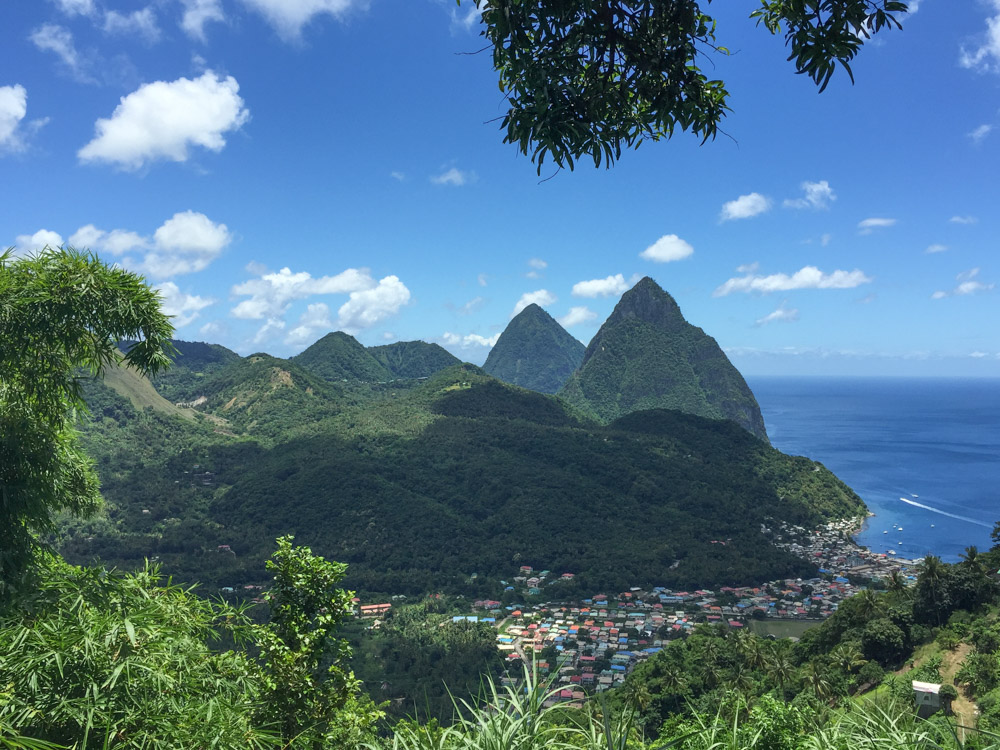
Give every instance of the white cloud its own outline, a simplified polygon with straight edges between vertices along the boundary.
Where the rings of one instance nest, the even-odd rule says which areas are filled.
[[[243,3],[260,13],[272,26],[283,39],[290,41],[298,39],[301,35],[302,29],[316,17],[322,15],[328,15],[341,19],[353,6],[364,5],[356,0],[243,0]]]
[[[926,248],[925,253],[928,254],[934,254],[944,252],[950,248],[948,246],[941,244],[931,244]]]
[[[279,319],[273,318],[267,320],[263,326],[257,331],[252,341],[255,344],[260,344],[273,339],[276,335],[286,327],[285,321]]]
[[[213,222],[204,214],[188,210],[175,214],[157,229],[152,237],[145,237],[133,231],[121,229],[106,231],[89,224],[79,228],[70,238],[69,244],[80,249],[88,249],[111,254],[117,257],[132,252],[142,252],[142,258],[124,258],[123,264],[134,270],[158,279],[200,271],[207,267],[233,239],[225,224]]]
[[[969,225],[977,223],[978,221],[977,217],[969,215],[955,215],[950,218],[948,222],[952,223],[964,225]]]
[[[820,243],[822,247],[827,247],[832,240],[832,234],[828,233],[824,233],[820,238]]]
[[[396,337],[396,333],[388,331],[384,331],[382,334],[382,339],[385,341],[393,341]]]
[[[461,335],[450,332],[445,332],[440,339],[441,343],[446,346],[466,348],[477,347],[491,347],[495,345],[501,334],[497,333],[490,337],[485,337],[478,334],[473,334]]]
[[[720,215],[721,221],[751,218],[767,211],[771,208],[771,200],[759,193],[753,192],[745,195],[741,195],[736,199],[723,204]]]
[[[83,61],[75,46],[71,32],[64,27],[54,24],[45,24],[30,33],[29,39],[39,50],[54,53],[77,79],[92,82],[92,78],[85,73]]]
[[[896,224],[897,220],[893,218],[884,218],[872,217],[861,221],[858,225],[859,233],[863,235],[871,234],[875,229],[891,227]]]
[[[979,145],[990,133],[993,129],[993,125],[989,124],[982,124],[967,134],[968,137],[972,140],[974,144]]]
[[[0,151],[19,151],[23,149],[23,143],[19,127],[27,112],[27,93],[25,88],[18,84],[0,87]]]
[[[817,182],[803,181],[800,186],[804,193],[803,197],[792,199],[786,199],[783,203],[784,207],[802,209],[806,208],[819,209],[827,209],[830,203],[836,200],[836,196],[828,181],[822,180]]]
[[[78,229],[69,239],[69,245],[78,249],[86,249],[105,252],[118,256],[133,250],[146,248],[150,246],[150,240],[132,231],[117,229],[107,232],[98,228],[91,223]]]
[[[306,311],[301,315],[297,326],[290,331],[284,340],[286,344],[293,347],[300,348],[312,343],[320,334],[333,330],[334,326],[331,320],[329,307],[323,303],[308,304]]]
[[[664,263],[680,260],[691,256],[694,251],[692,246],[688,242],[673,234],[663,236],[639,254],[641,258],[655,262]]]
[[[94,15],[96,9],[92,0],[55,0],[56,4],[63,13],[69,16],[74,16],[78,15],[89,16]]]
[[[349,268],[337,275],[314,278],[307,272],[294,273],[286,267],[277,272],[263,272],[260,277],[233,286],[230,294],[235,297],[250,297],[238,303],[231,312],[234,317],[242,319],[258,319],[278,318],[284,314],[293,301],[317,295],[342,294],[372,289],[376,284],[367,269]]]
[[[225,22],[225,17],[220,0],[182,0],[184,11],[181,22],[181,27],[189,37],[204,42],[206,38],[204,28],[208,22]]]
[[[56,248],[63,245],[63,238],[57,233],[52,230],[41,229],[31,235],[20,235],[16,237],[14,245],[15,255],[22,255],[37,252],[47,247]]]
[[[597,314],[585,306],[575,306],[570,308],[569,312],[557,320],[563,327],[567,328],[581,324],[591,322],[597,318]]]
[[[981,72],[1000,72],[1000,0],[987,0],[987,4],[995,14],[986,18],[986,29],[980,38],[979,43],[970,48],[962,46],[958,63],[963,67]]]
[[[486,6],[488,0],[480,0],[475,3],[465,0],[465,8],[452,6],[451,11],[451,28],[453,32],[460,31],[471,32],[476,25],[481,21],[482,13]]]
[[[781,306],[777,309],[765,316],[755,321],[755,326],[759,327],[774,322],[795,322],[799,320],[799,310],[794,308],[786,308],[784,301]]]
[[[149,42],[154,42],[158,40],[160,35],[160,30],[157,24],[156,17],[151,6],[129,13],[122,13],[113,10],[107,11],[104,18],[103,29],[106,33],[127,36],[141,35]]]
[[[484,273],[480,273],[477,277],[478,284],[482,287],[486,287],[488,283],[488,275]]]
[[[786,291],[802,289],[841,289],[854,288],[862,284],[869,283],[873,280],[859,270],[848,271],[836,270],[828,274],[813,266],[806,266],[791,275],[781,273],[765,276],[749,274],[739,278],[731,278],[713,292],[714,297],[725,296],[734,292],[754,292],[766,294],[777,291]]]
[[[528,261],[528,265],[532,270],[524,274],[528,278],[536,279],[542,277],[540,272],[548,267],[548,263],[541,259],[537,258],[533,258]]]
[[[396,314],[400,308],[409,302],[411,295],[407,287],[394,274],[381,279],[374,288],[351,292],[348,301],[343,304],[338,311],[338,325],[341,330],[351,334],[369,328],[384,319]]]
[[[308,338],[307,331],[299,329],[338,328],[352,334],[372,326],[399,311],[410,299],[410,291],[395,275],[387,276],[376,282],[367,270],[350,268],[334,276],[313,277],[307,272],[294,273],[287,267],[273,273],[263,273],[260,277],[232,287],[231,294],[236,297],[249,297],[232,308],[231,313],[235,318],[264,320],[268,323],[258,333],[254,341],[259,344],[285,327],[283,317],[293,301],[318,295],[349,294],[349,299],[339,307],[336,325],[330,322],[329,310],[325,304],[311,304],[296,328],[289,332],[287,343],[298,345]]]
[[[755,262],[747,264],[743,264],[737,267],[736,270],[738,273],[742,273],[746,274],[756,272],[759,268],[759,262]]]
[[[515,305],[510,317],[513,318],[528,306],[532,304],[536,304],[542,307],[552,304],[557,301],[557,296],[544,289],[531,292],[524,293],[519,299]]]
[[[572,288],[572,296],[591,298],[613,296],[620,295],[629,289],[629,286],[621,273],[604,278],[577,282]]]
[[[81,162],[108,162],[127,170],[135,170],[147,163],[161,159],[182,162],[188,160],[190,149],[196,145],[218,153],[225,145],[224,133],[240,128],[249,118],[249,113],[238,94],[239,86],[234,77],[220,78],[212,71],[208,71],[194,80],[182,78],[172,82],[158,81],[144,85],[124,98],[109,119],[99,119],[95,125],[96,137],[77,152]]]
[[[432,183],[438,185],[457,186],[463,186],[475,181],[476,177],[475,172],[468,172],[460,170],[457,168],[453,167],[437,175],[429,178]]]
[[[988,353],[980,351],[973,351],[968,355],[972,358],[979,359],[988,357],[989,355]]]
[[[406,175],[402,172],[394,170],[390,172],[390,176],[397,181],[402,182],[406,180]]]
[[[199,328],[199,333],[203,336],[214,337],[218,337],[228,332],[228,328],[224,323],[217,321],[210,321]]]
[[[188,210],[174,215],[156,230],[153,239],[153,250],[147,254],[142,263],[142,271],[159,278],[204,270],[233,239],[225,224],[216,224],[203,214]]]
[[[936,290],[932,295],[932,299],[942,299],[951,296],[966,296],[993,290],[996,286],[995,283],[987,283],[977,280],[981,268],[976,267],[960,273],[956,276],[957,286],[950,291]]]
[[[177,284],[168,281],[153,287],[160,292],[162,299],[161,309],[165,314],[174,318],[172,322],[175,328],[180,328],[189,324],[199,317],[200,311],[216,302],[214,299],[202,297],[181,292]]]
[[[456,311],[461,315],[468,315],[473,313],[482,308],[486,301],[482,296],[477,296],[467,302]]]

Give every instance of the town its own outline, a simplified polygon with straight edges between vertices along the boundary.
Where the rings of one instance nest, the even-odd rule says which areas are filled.
[[[793,637],[835,612],[842,601],[897,571],[908,581],[914,580],[919,562],[868,551],[854,542],[850,535],[858,530],[863,519],[846,519],[813,530],[776,523],[761,529],[775,544],[817,565],[820,576],[807,579],[783,579],[752,586],[676,591],[665,587],[639,588],[613,594],[598,593],[584,600],[505,605],[495,600],[475,600],[471,614],[453,617],[453,622],[481,622],[497,628],[497,647],[510,664],[533,664],[542,676],[550,677],[559,691],[549,700],[580,708],[588,695],[621,684],[636,665],[662,649],[671,640],[684,637],[702,622],[736,629],[749,628],[766,637]],[[505,588],[535,599],[547,588],[575,576],[570,572],[554,576],[550,570],[535,571],[530,565],[522,565]],[[379,619],[391,611],[392,603],[361,605],[357,600],[355,613],[378,627]],[[504,681],[517,682],[519,671],[512,669]]]

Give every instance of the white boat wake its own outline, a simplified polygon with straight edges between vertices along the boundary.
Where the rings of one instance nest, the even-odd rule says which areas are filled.
[[[992,525],[981,521],[960,515],[955,514],[926,505],[906,498],[900,497],[901,501],[910,505],[959,520],[961,520],[988,528],[993,528]]]

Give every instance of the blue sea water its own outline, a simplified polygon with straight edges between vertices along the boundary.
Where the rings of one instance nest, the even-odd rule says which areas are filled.
[[[772,444],[787,454],[804,455],[822,463],[859,494],[875,515],[856,539],[878,553],[894,549],[900,557],[913,558],[933,554],[954,562],[969,544],[984,550],[991,546],[990,532],[1000,517],[1000,379],[767,377],[746,378],[760,405]]]

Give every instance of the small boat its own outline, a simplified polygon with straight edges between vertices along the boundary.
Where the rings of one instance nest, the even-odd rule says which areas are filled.
[[[888,552],[889,555],[895,555],[897,551],[889,549]]]
[[[933,524],[929,525],[932,527],[930,528],[934,528],[936,526]]]
[[[897,530],[900,531],[904,530],[902,529],[904,528],[900,526]]]
[[[899,543],[898,541],[898,545],[900,545],[901,547],[902,543],[901,540]]]
[[[887,534],[888,533],[886,529],[885,531],[884,529],[883,534]]]

